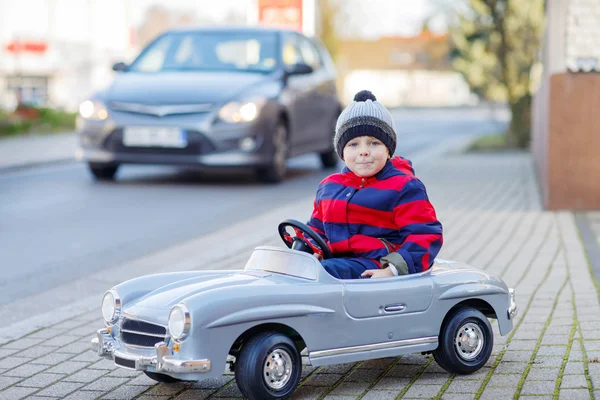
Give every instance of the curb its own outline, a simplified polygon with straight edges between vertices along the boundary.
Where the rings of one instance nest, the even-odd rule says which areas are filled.
[[[583,245],[588,261],[590,270],[596,289],[600,296],[600,247],[597,242],[595,235],[591,228],[588,220],[584,213],[579,212],[574,214],[574,217],[576,225],[580,233]]]
[[[61,164],[71,162],[76,160],[76,154],[78,146],[78,134],[74,131],[23,135],[19,135],[0,139],[0,173],[11,172],[48,165]]]
[[[78,161],[74,156],[70,156],[72,157],[57,159],[31,162],[19,164],[15,164],[4,166],[0,166],[0,174],[24,171],[30,169],[47,166],[65,165],[66,164],[74,163]]]

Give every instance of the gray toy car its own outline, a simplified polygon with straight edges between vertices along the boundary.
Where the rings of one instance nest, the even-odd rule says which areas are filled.
[[[229,365],[244,396],[251,399],[277,399],[290,397],[300,380],[302,364],[301,351],[306,349],[311,365],[317,366],[396,356],[414,352],[431,353],[441,367],[453,373],[466,374],[476,371],[487,362],[493,347],[493,332],[488,318],[496,318],[501,336],[511,332],[517,310],[513,291],[500,279],[484,271],[461,263],[438,260],[424,273],[381,279],[338,280],[327,273],[313,254],[307,235],[323,250],[325,258],[332,256],[323,240],[307,226],[294,220],[284,220],[279,227],[279,233],[290,249],[263,246],[256,248],[242,271],[197,271],[149,275],[124,282],[107,291],[102,302],[102,312],[106,325],[92,341],[92,349],[121,367],[141,371],[158,382],[193,381],[220,376]],[[295,234],[287,234],[288,227],[294,227]]]

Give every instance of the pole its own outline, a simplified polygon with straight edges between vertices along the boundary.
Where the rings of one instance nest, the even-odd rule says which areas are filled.
[[[130,0],[124,0],[123,4],[124,4],[125,25],[126,33],[126,63],[128,63],[132,58],[134,47],[133,39],[134,29],[131,22],[131,17]]]
[[[310,36],[314,36],[316,29],[316,0],[301,0],[302,8],[302,31],[305,35]]]
[[[48,0],[48,26],[46,42],[47,41],[47,51],[50,57],[46,56],[47,59],[55,61],[57,52],[55,48],[55,28],[56,0]],[[44,103],[51,103],[50,97],[51,80],[60,79],[57,75],[59,74],[59,70],[53,62],[48,72],[48,77],[45,83],[45,96]]]
[[[257,25],[258,23],[259,18],[258,7],[258,1],[260,0],[248,0],[246,7],[247,25],[252,26]]]

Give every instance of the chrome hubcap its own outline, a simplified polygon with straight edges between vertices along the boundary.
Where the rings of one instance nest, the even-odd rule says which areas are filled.
[[[265,382],[269,388],[276,390],[283,388],[290,380],[293,368],[291,357],[288,352],[282,349],[275,349],[267,358],[263,370],[263,375]]]
[[[484,336],[480,327],[476,323],[469,322],[460,327],[455,338],[455,347],[459,356],[465,360],[473,360],[481,353],[484,343]]]

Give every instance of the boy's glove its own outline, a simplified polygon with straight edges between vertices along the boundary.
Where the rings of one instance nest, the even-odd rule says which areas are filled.
[[[382,268],[391,267],[392,273],[393,271],[395,276],[401,275],[405,275],[409,273],[407,264],[403,257],[397,252],[393,252],[380,259],[380,261]]]

